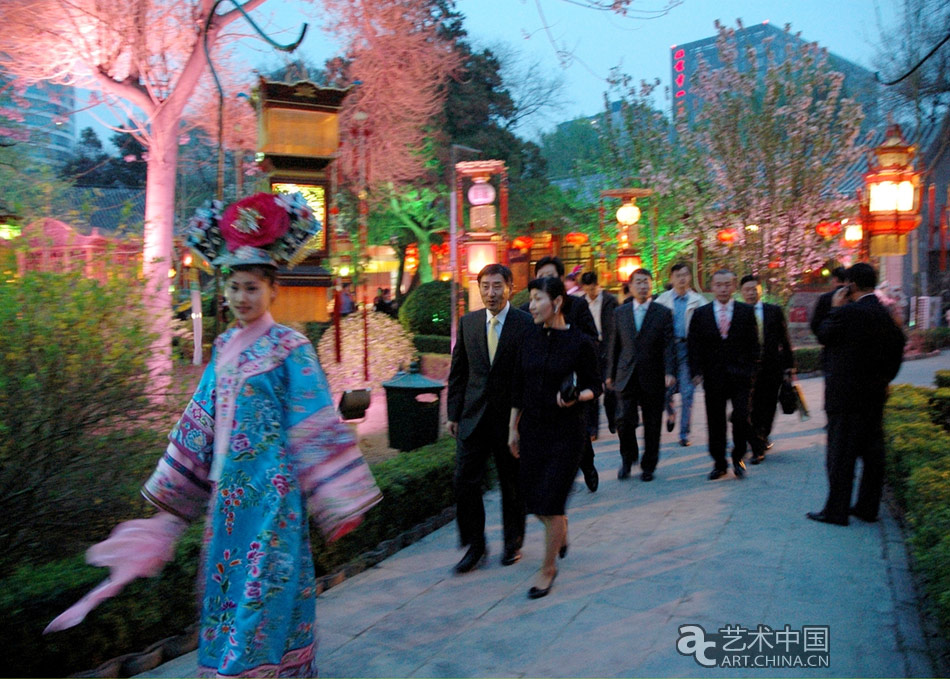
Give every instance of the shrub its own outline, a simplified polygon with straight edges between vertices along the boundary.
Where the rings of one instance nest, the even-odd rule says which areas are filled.
[[[421,285],[408,296],[399,308],[398,314],[400,322],[406,330],[413,334],[451,336],[451,283],[447,281],[432,281]]]
[[[945,430],[950,431],[950,387],[944,387],[936,390],[930,397],[929,403],[932,416],[935,423],[943,427]]]
[[[530,291],[526,288],[525,288],[515,293],[510,299],[511,307],[519,308],[530,300]]]
[[[793,350],[795,366],[798,373],[807,373],[816,371],[822,369],[821,360],[821,347],[800,347]]]
[[[146,330],[141,286],[123,271],[109,267],[105,284],[76,273],[29,273],[0,280],[0,334],[5,344],[0,356],[0,517],[0,567],[38,562],[76,548],[76,516],[121,514],[127,501],[115,492],[119,481],[142,463],[139,451],[148,448],[149,465],[155,461],[154,437],[144,431],[158,414],[148,398],[149,382],[146,365],[152,337]]]
[[[47,636],[40,634],[48,623],[106,576],[107,570],[86,565],[81,556],[74,556],[36,568],[22,567],[0,581],[0,615],[5,620],[6,676],[63,676],[92,668],[117,655],[142,650],[156,641],[179,632],[196,620],[195,587],[203,525],[192,525],[180,541],[174,558],[155,579],[135,580],[120,595],[102,604],[75,628]],[[366,514],[363,524],[340,540],[326,546],[319,531],[311,529],[316,575],[330,574],[386,541],[438,514],[454,503],[452,484],[454,469],[455,440],[447,437],[435,443],[371,466],[383,494],[383,501]]]
[[[413,343],[417,350],[422,353],[451,354],[451,338],[439,335],[415,335],[413,338]]]
[[[369,380],[364,380],[364,320],[362,314],[351,314],[341,319],[341,362],[336,363],[335,333],[332,327],[323,333],[316,347],[320,361],[334,395],[338,397],[342,390],[369,387],[374,390],[374,398],[382,395],[381,384],[392,378],[401,367],[406,367],[417,353],[410,337],[396,320],[383,313],[370,313],[366,319],[369,337]]]
[[[910,530],[909,542],[915,558],[915,565],[930,596],[929,600],[945,633],[950,635],[950,571],[946,568],[950,559],[950,435],[931,421],[938,417],[929,405],[941,402],[936,396],[945,389],[933,390],[900,385],[893,389],[885,414],[885,439],[888,478],[899,504],[904,510]]]
[[[950,370],[940,370],[935,372],[935,383],[938,388],[950,388]]]

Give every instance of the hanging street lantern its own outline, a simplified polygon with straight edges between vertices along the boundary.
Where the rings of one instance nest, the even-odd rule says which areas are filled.
[[[588,242],[588,235],[582,232],[570,232],[564,236],[564,242],[567,244],[578,247]]]
[[[843,240],[846,247],[854,247],[858,245],[862,242],[864,235],[862,225],[858,223],[845,225]]]
[[[622,282],[628,282],[634,271],[642,267],[642,261],[640,257],[634,254],[620,254],[617,259],[617,267],[618,279]]]
[[[511,248],[525,251],[530,249],[534,243],[534,239],[529,236],[517,236],[511,242]]]
[[[839,234],[842,228],[841,222],[837,221],[832,222],[820,222],[815,228],[817,234],[826,240],[830,240]]]
[[[890,124],[887,129],[884,142],[874,150],[877,166],[864,176],[866,190],[863,197],[862,206],[864,214],[863,225],[870,240],[870,256],[907,254],[907,235],[920,224],[920,173],[913,169],[913,159],[917,151],[916,146],[907,144],[898,124]]]
[[[737,229],[733,228],[725,228],[719,230],[716,236],[718,241],[723,244],[731,247],[735,241],[738,234]]]

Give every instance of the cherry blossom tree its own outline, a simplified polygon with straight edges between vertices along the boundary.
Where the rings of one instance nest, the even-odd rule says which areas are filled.
[[[676,120],[678,139],[704,160],[705,176],[689,172],[669,177],[679,187],[687,223],[706,246],[713,263],[731,265],[739,273],[761,273],[772,294],[784,301],[790,297],[793,285],[806,273],[840,254],[839,240],[826,240],[815,231],[818,223],[856,216],[856,196],[841,193],[846,174],[857,164],[865,150],[858,137],[863,116],[859,104],[842,96],[843,75],[828,68],[826,51],[814,44],[790,39],[783,54],[776,54],[768,41],[761,56],[752,48],[740,50],[734,29],[717,24],[719,66],[701,65],[691,84],[691,95],[699,100],[691,121],[682,113]],[[716,234],[720,229],[735,229],[735,239],[730,247],[717,242]]]
[[[4,28],[4,45],[0,53],[0,67],[27,82],[46,80],[87,87],[119,108],[135,124],[132,130],[148,147],[144,248],[144,272],[147,283],[146,301],[158,339],[155,349],[156,362],[151,367],[157,377],[170,366],[170,331],[167,321],[170,303],[166,274],[171,254],[177,157],[183,117],[207,65],[204,42],[213,48],[226,42],[228,27],[242,16],[237,8],[215,12],[216,0],[135,0],[107,3],[96,0],[4,0],[0,5],[0,23]],[[355,104],[371,114],[379,151],[393,154],[381,157],[376,168],[399,167],[399,155],[407,148],[394,140],[408,141],[407,127],[420,123],[435,105],[445,70],[426,58],[429,54],[444,55],[446,48],[426,18],[428,4],[422,0],[327,0],[322,3],[335,18],[329,28],[348,43],[349,77],[359,77],[363,83]],[[247,0],[240,5],[247,13],[261,7],[266,0]]]

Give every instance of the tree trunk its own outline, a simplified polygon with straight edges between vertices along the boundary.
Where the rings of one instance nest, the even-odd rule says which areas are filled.
[[[172,260],[172,238],[174,223],[174,204],[177,158],[178,152],[177,117],[165,116],[160,113],[151,120],[151,142],[149,146],[147,168],[143,261],[143,271],[145,282],[145,303],[149,318],[150,330],[155,336],[149,368],[153,386],[151,392],[162,399],[170,387],[172,362],[171,343],[171,301],[168,272],[174,264]]]

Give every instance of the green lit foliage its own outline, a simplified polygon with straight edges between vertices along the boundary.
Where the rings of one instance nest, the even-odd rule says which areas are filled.
[[[444,281],[433,281],[420,286],[408,296],[399,310],[399,320],[408,331],[415,334],[438,335],[446,336],[450,335],[451,295],[451,283]]]

